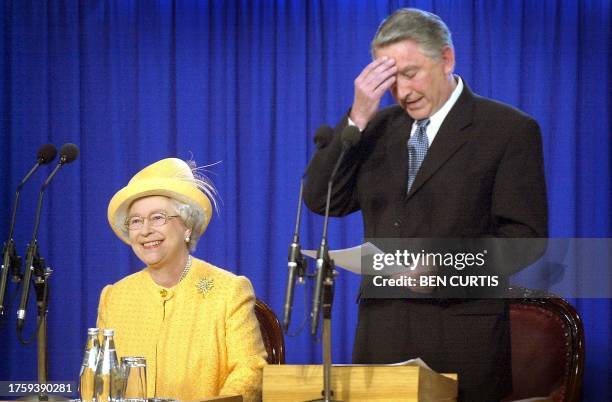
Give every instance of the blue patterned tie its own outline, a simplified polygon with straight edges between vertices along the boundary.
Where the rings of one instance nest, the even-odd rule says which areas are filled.
[[[419,169],[424,159],[428,149],[428,140],[426,132],[427,125],[429,124],[429,119],[425,119],[416,121],[417,127],[414,133],[410,138],[407,144],[409,157],[407,194],[409,193]]]

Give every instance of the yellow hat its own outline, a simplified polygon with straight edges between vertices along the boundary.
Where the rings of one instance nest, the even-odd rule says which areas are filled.
[[[149,165],[133,176],[129,183],[115,194],[109,203],[107,215],[109,223],[115,233],[125,242],[129,244],[128,234],[125,227],[125,223],[129,206],[137,199],[148,196],[159,195],[175,199],[189,205],[198,210],[204,218],[202,224],[192,229],[199,237],[203,234],[212,216],[211,197],[214,203],[215,188],[205,178],[195,177],[192,169],[185,161],[175,158],[167,158]]]

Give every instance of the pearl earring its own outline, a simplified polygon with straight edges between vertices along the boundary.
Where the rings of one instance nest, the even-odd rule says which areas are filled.
[[[190,242],[190,237],[188,236],[185,237],[185,242],[188,243]]]

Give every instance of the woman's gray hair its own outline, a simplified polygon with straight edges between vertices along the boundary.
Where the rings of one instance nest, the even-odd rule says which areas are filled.
[[[408,39],[417,43],[428,57],[439,60],[445,47],[453,48],[451,34],[445,23],[435,14],[422,10],[411,8],[404,8],[398,10],[385,19],[379,27],[371,44],[371,52],[373,57],[376,50],[383,47]]]
[[[201,229],[206,223],[206,219],[203,211],[195,206],[187,203],[182,202],[174,198],[170,198],[176,208],[176,212],[180,217],[185,226],[191,230],[190,239],[187,243],[187,247],[191,252],[195,251],[198,242],[201,236],[199,233],[203,231]]]

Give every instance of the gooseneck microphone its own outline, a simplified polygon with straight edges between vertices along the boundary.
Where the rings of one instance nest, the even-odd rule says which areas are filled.
[[[314,142],[318,151],[319,150],[326,148],[328,144],[332,141],[333,137],[333,130],[330,126],[326,125],[322,125],[316,130],[314,138]]]
[[[10,270],[15,282],[20,281],[21,257],[16,254],[13,235],[16,219],[16,214],[19,201],[20,192],[24,185],[38,168],[42,165],[50,163],[55,157],[57,153],[56,147],[52,144],[45,144],[38,149],[36,162],[17,187],[15,195],[9,230],[8,241],[4,244],[2,262],[0,277],[0,316],[4,315],[4,301],[7,285],[7,279]]]
[[[41,265],[41,259],[38,252],[37,236],[39,227],[43,196],[46,189],[59,170],[65,165],[70,163],[77,159],[79,152],[79,148],[74,144],[68,143],[61,146],[60,153],[59,162],[40,188],[33,233],[31,240],[28,246],[21,298],[19,308],[17,312],[17,330],[21,331],[25,322],[26,314],[26,310],[29,292],[32,275],[34,270]]]
[[[308,174],[310,163],[301,178],[300,184],[296,220],[292,242],[289,247],[288,258],[288,275],[285,299],[283,319],[283,329],[287,334],[290,324],[293,303],[295,283],[297,278],[298,283],[303,283],[306,270],[304,259],[301,253],[301,249],[299,237],[301,222],[301,212],[303,201],[303,195],[304,179]],[[333,136],[333,129],[327,125],[323,125],[316,130],[314,138],[315,145],[319,151],[325,147],[330,143]]]
[[[331,199],[331,193],[334,179],[341,164],[348,150],[359,142],[361,135],[358,128],[354,126],[346,126],[341,133],[342,149],[330,176],[328,185],[325,212],[322,237],[319,249],[318,248],[316,259],[316,278],[311,315],[311,334],[316,335],[318,329],[319,315],[322,297],[322,289],[327,278],[332,283],[330,276],[333,276],[333,268],[329,257],[327,239],[327,232]]]

